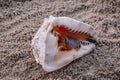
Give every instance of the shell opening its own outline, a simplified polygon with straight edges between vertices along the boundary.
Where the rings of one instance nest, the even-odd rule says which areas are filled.
[[[60,26],[56,25],[58,26],[54,26],[51,32],[52,34],[53,32],[53,35],[57,37],[58,41],[58,50],[61,51],[68,51],[75,50],[79,50],[82,45],[89,45],[90,42],[93,42],[91,43],[96,42],[92,40],[92,36],[89,35],[91,34],[85,33],[81,32],[83,31],[79,31],[72,29],[69,28],[68,30],[68,27],[62,25]]]

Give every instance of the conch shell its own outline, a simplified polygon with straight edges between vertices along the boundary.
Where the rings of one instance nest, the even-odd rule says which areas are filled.
[[[44,22],[37,32],[32,40],[33,52],[35,58],[37,63],[41,64],[43,69],[48,72],[51,72],[61,68],[66,65],[73,61],[74,60],[86,54],[87,54],[95,48],[95,42],[97,38],[96,32],[95,31],[92,27],[92,26],[82,22],[66,17],[56,17],[50,16],[49,18],[45,18],[44,21]]]

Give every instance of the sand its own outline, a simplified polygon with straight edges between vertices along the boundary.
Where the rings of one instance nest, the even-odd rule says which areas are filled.
[[[120,0],[0,0],[0,80],[120,80]],[[96,48],[89,54],[72,62],[72,63],[59,70],[55,71],[56,72],[46,73],[41,67],[41,65],[37,64],[33,55],[32,49],[30,45],[31,44],[31,40],[43,22],[44,18],[45,18],[51,15],[56,16],[65,16],[73,18],[87,23],[92,25],[95,29],[97,32],[99,38],[97,42]]]

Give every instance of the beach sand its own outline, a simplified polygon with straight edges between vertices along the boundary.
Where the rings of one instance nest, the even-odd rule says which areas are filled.
[[[120,0],[0,0],[0,80],[120,80]],[[30,43],[31,45],[31,41],[35,34],[42,24],[45,17],[46,18],[50,16],[50,15],[57,16],[65,16],[73,18],[77,20],[79,20],[89,24],[92,25],[97,32],[99,38],[98,39],[96,47],[91,53],[76,60],[61,69],[58,70],[50,73],[46,73],[42,68],[41,65],[37,64],[33,55],[32,49]]]

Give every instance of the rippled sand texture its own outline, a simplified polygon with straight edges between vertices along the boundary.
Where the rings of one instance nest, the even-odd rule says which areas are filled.
[[[0,0],[0,80],[81,80],[120,80],[120,0]],[[42,69],[40,65],[35,62],[35,59],[32,53],[32,49],[30,45],[31,41],[31,40],[36,32],[39,28],[42,23],[44,18],[48,17],[49,15],[60,16],[65,16],[73,18],[90,24],[93,25],[99,37],[97,44],[97,46],[94,51],[93,50],[90,54],[76,60],[72,62],[72,63],[57,71],[49,73],[47,73]]]

